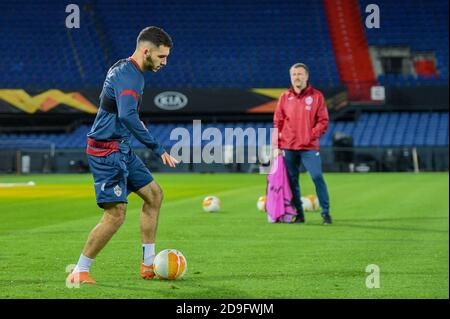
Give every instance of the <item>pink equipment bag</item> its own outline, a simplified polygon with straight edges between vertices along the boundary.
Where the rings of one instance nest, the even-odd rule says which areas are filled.
[[[292,221],[297,214],[296,210],[292,204],[292,193],[288,179],[287,170],[283,156],[279,155],[275,160],[271,168],[271,170],[267,178],[266,205],[266,210],[268,217],[269,223],[282,222],[287,223]]]

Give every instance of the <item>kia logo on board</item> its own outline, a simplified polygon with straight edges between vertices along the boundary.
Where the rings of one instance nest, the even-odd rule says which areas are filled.
[[[168,91],[160,93],[156,97],[155,95],[154,101],[155,105],[161,109],[166,110],[171,110],[169,111],[181,109],[186,106],[188,102],[188,98],[183,94],[179,92],[173,91]]]

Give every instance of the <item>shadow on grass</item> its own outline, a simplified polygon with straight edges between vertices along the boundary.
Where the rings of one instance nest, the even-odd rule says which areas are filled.
[[[246,298],[251,298],[251,297],[239,290],[221,286],[206,284],[204,283],[212,281],[208,277],[208,280],[201,280],[191,279],[175,281],[162,281],[154,279],[149,281],[149,287],[147,288],[140,286],[135,286],[116,284],[111,284],[97,283],[98,287],[145,293],[145,292],[150,294],[147,296],[143,295],[142,298],[146,298],[151,297],[151,298],[172,299],[187,298],[194,299],[217,298],[229,298],[233,297]]]
[[[426,220],[448,220],[448,218],[446,217],[412,217],[404,218],[397,217],[399,218],[385,218],[365,219],[341,219],[341,221],[346,222],[362,222],[360,221],[369,222],[388,222],[399,221],[403,222],[408,221],[420,221],[422,222]]]
[[[388,226],[378,225],[373,225],[379,223],[400,221],[407,222],[413,220],[419,221],[423,221],[428,219],[443,220],[448,220],[445,218],[414,218],[416,219],[408,218],[400,219],[399,217],[394,219],[374,219],[370,220],[366,219],[356,220],[342,220],[334,221],[333,227],[346,227],[366,229],[389,231],[400,231],[419,232],[438,233],[447,234],[449,230],[445,230],[434,228],[405,227]]]
[[[377,225],[375,224],[382,223],[399,222],[420,221],[435,220],[448,221],[448,218],[444,217],[418,217],[414,218],[392,218],[370,219],[345,219],[333,218],[333,225],[323,225],[321,220],[308,220],[307,218],[305,223],[275,223],[272,225],[287,225],[300,228],[307,227],[305,228],[313,227],[336,228],[341,228],[345,227],[367,229],[377,230],[404,231],[439,233],[446,234],[449,230],[445,230],[433,228],[403,227],[389,226]]]
[[[105,280],[93,285],[81,285],[78,289],[77,287],[69,288],[65,286],[65,281],[28,279],[14,280],[0,280],[0,289],[14,286],[17,289],[32,289],[33,292],[28,296],[31,298],[39,298],[39,292],[44,292],[50,290],[54,292],[55,296],[47,296],[41,298],[74,298],[73,293],[81,293],[75,298],[116,298],[120,299],[131,298],[174,299],[186,298],[191,299],[222,298],[231,298],[235,297],[244,298],[250,298],[252,297],[242,291],[223,286],[223,282],[219,285],[211,285],[209,279],[199,280],[194,278],[174,281],[150,280],[145,282],[141,279],[136,279],[136,285],[131,285],[129,281],[123,284]],[[16,293],[9,293],[7,297],[15,298]],[[83,289],[87,294],[83,296]]]

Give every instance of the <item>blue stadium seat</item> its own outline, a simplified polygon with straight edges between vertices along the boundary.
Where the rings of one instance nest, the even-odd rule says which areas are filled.
[[[118,0],[78,1],[82,16],[80,29],[66,29],[63,24],[66,17],[64,2],[48,0],[37,3],[26,3],[17,10],[17,1],[2,4],[2,10],[9,13],[0,19],[0,29],[9,31],[2,36],[0,47],[3,60],[12,62],[0,65],[0,88],[21,87],[37,90],[54,87],[65,89],[76,87],[97,87],[101,86],[109,66],[117,60],[129,56],[134,49],[137,33],[148,24],[163,26],[172,36],[175,44],[166,71],[151,76],[147,75],[147,87],[236,87],[240,88],[255,87],[284,87],[289,85],[289,79],[286,73],[291,64],[301,60],[310,64],[314,85],[325,86],[340,84],[329,36],[316,36],[328,32],[322,3],[314,1],[305,6],[293,0],[281,2],[274,0],[264,0],[257,3],[250,0],[240,1],[238,6],[233,2],[224,0],[215,2],[213,6],[209,2],[187,1],[169,2],[162,0],[127,3]],[[34,37],[24,36],[34,29],[40,33]],[[282,23],[267,23],[276,20]]]
[[[429,112],[425,113],[417,112],[383,112],[379,113],[363,113],[356,122],[330,122],[328,130],[321,139],[321,145],[325,147],[332,146],[333,134],[337,132],[345,133],[353,137],[355,146],[364,147],[395,146],[443,146],[448,145],[448,113]],[[91,127],[83,124],[70,133],[0,133],[0,141],[8,141],[8,143],[2,143],[2,147],[8,148],[23,147],[48,148],[51,142],[59,149],[70,148],[86,148],[86,135]],[[148,125],[150,132],[166,147],[171,147],[180,139],[170,141],[170,134],[173,129],[180,127],[188,130],[192,143],[193,130],[192,123],[161,123]],[[270,132],[271,122],[227,122],[223,123],[202,123],[202,130],[209,128],[219,128],[224,141],[227,128],[235,129],[239,127],[243,129],[254,128],[258,135],[258,128],[266,128],[265,141],[269,144],[271,140]],[[133,147],[144,148],[142,144],[133,138]],[[257,143],[257,137],[249,143]],[[249,142],[246,138],[243,144],[247,145]],[[209,141],[203,141],[204,146]]]
[[[369,45],[376,45],[380,46],[389,45],[398,45],[409,46],[413,52],[420,51],[434,51],[437,61],[438,78],[426,78],[421,76],[415,77],[411,76],[393,75],[379,76],[378,81],[382,84],[414,86],[421,85],[431,85],[448,84],[448,26],[448,12],[449,1],[433,0],[424,1],[416,0],[408,1],[408,5],[404,5],[404,3],[387,0],[382,0],[375,2],[379,5],[381,12],[381,27],[378,29],[366,29],[366,36]],[[370,0],[359,0],[360,7],[360,11],[363,17],[366,16],[365,9],[367,5],[374,2]]]

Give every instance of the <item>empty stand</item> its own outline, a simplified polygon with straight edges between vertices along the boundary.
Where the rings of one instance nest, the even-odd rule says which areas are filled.
[[[448,63],[449,59],[448,46],[448,15],[449,5],[448,1],[434,0],[421,1],[419,0],[414,0],[406,2],[385,0],[375,2],[380,7],[380,28],[366,29],[366,37],[369,45],[384,46],[396,45],[403,46],[409,46],[413,52],[430,51],[434,52],[437,60],[437,77],[425,76],[387,75],[377,77],[380,83],[386,85],[412,86],[425,85],[441,85],[448,84]],[[365,9],[368,4],[374,3],[374,1],[366,0],[359,0],[361,16],[366,16]]]
[[[217,0],[213,4],[209,1],[136,1],[126,2],[117,0],[77,1],[81,11],[81,28],[68,30],[65,26],[66,14],[65,9],[66,3],[54,0],[44,0],[37,2],[19,0],[0,3],[0,28],[4,30],[0,44],[3,61],[0,65],[0,87],[38,90],[50,88],[73,89],[101,87],[108,67],[117,60],[128,56],[133,52],[137,34],[144,27],[150,25],[160,25],[171,34],[175,45],[169,58],[169,64],[164,72],[146,75],[147,87],[188,87],[205,88],[228,87],[244,88],[257,87],[285,87],[289,85],[288,67],[301,60],[311,67],[311,81],[317,86],[338,86],[342,81],[338,73],[323,1],[292,1],[262,0],[257,2],[250,0]],[[368,45],[408,45],[414,51],[434,51],[437,59],[437,76],[379,76],[378,81],[383,84],[412,85],[428,84],[433,85],[448,84],[448,1],[433,0],[425,1],[412,0],[407,3],[386,0],[380,0],[381,29],[365,29]],[[359,0],[360,13],[363,21],[366,14],[364,10],[370,0]]]
[[[432,112],[382,112],[380,113],[363,113],[356,122],[331,122],[326,133],[321,139],[321,145],[325,147],[332,146],[333,133],[340,132],[352,136],[354,140],[354,146],[361,147],[396,146],[448,146],[448,113]],[[83,125],[70,133],[38,133],[0,134],[1,147],[6,148],[28,147],[33,148],[46,148],[53,142],[56,148],[84,148],[86,144],[86,136],[91,126]],[[273,123],[267,122],[228,122],[226,123],[202,123],[202,132],[209,128],[217,128],[221,132],[223,144],[228,133],[229,138],[233,132],[229,129],[241,128],[244,132],[248,128],[254,128],[257,133],[257,128],[266,128],[265,142],[270,143],[270,129]],[[186,129],[190,136],[193,137],[193,125],[189,123],[172,123],[170,124],[153,124],[148,127],[151,133],[166,147],[171,147],[182,138],[175,135],[173,140],[170,139],[171,133],[176,127]],[[257,135],[252,140],[244,138],[244,145],[253,145],[257,143]],[[133,147],[141,148],[145,147],[133,138]],[[206,145],[210,140],[203,139],[202,145]],[[243,145],[234,139],[233,145]]]

